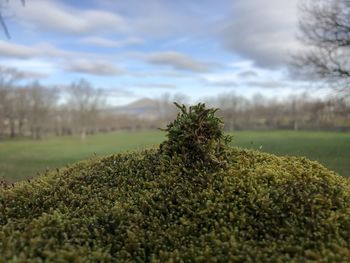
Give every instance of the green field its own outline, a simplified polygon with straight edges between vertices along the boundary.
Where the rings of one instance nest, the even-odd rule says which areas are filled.
[[[165,138],[162,132],[116,132],[118,133],[96,135],[88,137],[84,142],[77,137],[52,138],[40,141],[25,140],[5,141],[0,141],[0,177],[3,177],[10,181],[17,181],[36,176],[38,172],[61,167],[82,160],[124,151],[131,150],[140,149],[157,144]],[[344,176],[350,176],[350,133],[320,132],[305,132],[277,131],[275,132],[237,132],[233,133],[234,137],[233,145],[242,147],[255,149],[280,155],[292,155],[305,156],[313,160],[317,160],[329,168],[336,171]]]

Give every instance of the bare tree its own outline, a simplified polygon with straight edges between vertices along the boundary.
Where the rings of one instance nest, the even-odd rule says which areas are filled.
[[[28,121],[30,128],[31,134],[33,139],[41,139],[45,129],[47,130],[51,123],[50,122],[52,110],[56,107],[57,101],[58,99],[56,90],[48,88],[41,86],[38,82],[34,82],[31,86],[28,87],[28,97],[29,103],[28,110],[29,112],[28,117]]]
[[[19,80],[24,78],[25,76],[25,74],[13,68],[4,67],[0,66],[0,87],[12,86],[13,84]]]
[[[85,80],[81,80],[77,83],[72,83],[69,89],[68,100],[68,105],[71,109],[74,116],[74,120],[78,130],[81,136],[81,139],[85,139],[87,133],[90,132],[90,133],[96,130],[94,123],[98,116],[101,107],[105,100],[101,91],[92,87],[90,83]]]
[[[12,114],[14,119],[13,123],[16,124],[12,129],[18,128],[17,129],[17,133],[20,137],[25,135],[25,124],[28,122],[30,104],[29,89],[26,87],[18,87],[13,90],[12,90],[14,106],[12,110],[13,110]]]
[[[329,85],[339,91],[345,92],[349,95],[350,87],[350,62],[349,58],[350,52],[350,0],[320,0],[316,1],[306,0],[300,5],[300,16],[299,23],[300,33],[299,38],[304,45],[303,51],[296,55],[293,60],[295,67],[299,72],[304,74],[308,77],[313,77]]]
[[[16,119],[15,110],[16,105],[15,98],[14,86],[17,81],[23,79],[24,75],[20,72],[15,69],[11,68],[0,67],[0,135],[4,133],[6,127],[9,126],[10,130],[11,137],[15,137],[15,123]]]

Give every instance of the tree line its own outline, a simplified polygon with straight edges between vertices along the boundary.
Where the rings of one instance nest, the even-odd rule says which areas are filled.
[[[84,137],[88,133],[94,132],[98,125],[99,115],[102,108],[103,98],[100,91],[94,88],[86,81],[82,80],[76,83],[72,83],[69,87],[44,87],[39,82],[35,82],[25,85],[18,85],[18,83],[26,77],[22,73],[12,68],[0,68],[0,137],[8,137],[12,138],[25,136],[35,139],[39,139],[46,135],[53,134],[58,136],[62,135],[79,134]]]
[[[164,94],[159,98],[152,100],[148,108],[152,108],[152,114],[145,112],[141,115],[117,111],[107,103],[106,96],[103,90],[94,88],[88,81],[81,80],[64,87],[44,87],[39,82],[23,85],[17,85],[24,76],[16,70],[0,68],[0,138],[29,137],[35,139],[40,139],[46,136],[53,136],[78,135],[83,139],[89,134],[110,132],[118,130],[129,130],[156,129],[165,125],[175,118],[177,113],[172,101],[189,105],[189,99],[184,95],[179,94],[172,96]],[[264,130],[268,129],[319,130],[350,130],[350,103],[348,97],[338,96],[320,99],[311,97],[306,94],[292,95],[283,99],[265,97],[261,94],[257,94],[251,98],[246,98],[232,92],[201,100],[212,106],[220,108],[220,113],[226,124],[226,130]]]
[[[350,102],[348,98],[341,96],[337,96],[325,98],[316,98],[305,93],[297,95],[291,95],[282,99],[265,97],[259,93],[249,99],[232,93],[227,93],[208,100],[208,102],[221,109],[221,114],[225,120],[226,129],[231,131],[234,130],[279,130],[283,129],[292,130],[321,130],[350,131]]]

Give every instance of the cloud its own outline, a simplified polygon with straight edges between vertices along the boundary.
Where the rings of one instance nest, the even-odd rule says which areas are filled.
[[[297,26],[297,8],[298,0],[281,1],[281,0],[256,0],[244,1],[235,1],[232,7],[232,12],[230,16],[221,22],[220,38],[223,45],[226,49],[246,59],[252,60],[257,66],[273,68],[283,65],[288,61],[290,53],[300,46],[295,37]]]
[[[197,60],[191,57],[178,52],[170,51],[168,52],[156,52],[146,56],[146,61],[150,63],[151,64],[165,66],[169,66],[175,69],[180,70],[185,70],[193,72],[207,72],[210,70],[211,66],[210,64]]]
[[[238,78],[237,77],[236,73],[230,73],[220,73],[204,74],[199,77],[199,81],[203,83],[208,86],[223,87],[237,87],[240,82]]]
[[[17,1],[11,1],[9,13],[15,14],[16,20],[23,25],[38,32],[42,32],[61,33],[74,35],[79,34],[90,35],[94,33],[100,34],[105,32],[120,33],[145,37],[153,36],[158,37],[171,36],[175,34],[182,35],[185,29],[188,32],[196,32],[202,23],[198,16],[194,17],[194,12],[189,9],[182,3],[173,4],[172,2],[153,0],[141,1],[137,0],[121,1],[96,1],[95,6],[88,9],[88,5],[80,4],[79,8],[73,5],[59,1],[35,0],[27,4],[25,8]]]
[[[123,18],[117,14],[102,10],[82,10],[60,4],[55,1],[35,0],[37,1],[32,1],[24,8],[16,1],[9,6],[12,7],[12,12],[16,14],[19,22],[26,26],[37,29],[39,31],[57,32],[73,34],[83,34],[95,32],[107,31],[122,32],[126,31],[128,27],[127,24]]]
[[[109,62],[98,54],[67,51],[58,48],[47,43],[41,43],[30,46],[16,44],[4,41],[0,41],[0,56],[10,58],[2,61],[8,63],[12,63],[12,66],[18,67],[22,67],[22,65],[37,65],[46,74],[51,74],[55,71],[62,69],[67,72],[71,72],[88,74],[100,76],[117,76],[126,73],[126,71]],[[47,72],[47,68],[43,65],[50,65],[49,72]],[[81,59],[81,57],[85,57],[85,59]]]
[[[232,80],[219,80],[215,81],[208,81],[204,83],[209,86],[222,87],[238,87],[239,85],[236,81]]]
[[[78,73],[82,73],[100,76],[116,76],[121,75],[125,73],[125,70],[122,69],[109,62],[100,60],[90,60],[83,59],[79,60],[76,60],[67,64],[65,68],[66,71]]]
[[[283,69],[275,70],[277,69],[268,69],[258,68],[251,64],[243,62],[238,63],[230,64],[229,70],[225,72],[217,72],[206,74],[201,74],[199,79],[207,85],[211,86],[226,87],[249,88],[272,89],[278,89],[289,88],[295,86],[300,86],[303,84],[301,82],[291,81],[287,71]]]
[[[122,1],[108,0],[98,0],[99,5],[106,9],[122,14],[126,14],[124,17],[129,27],[129,31],[138,36],[147,37],[153,37],[155,38],[169,36],[174,37],[174,35],[183,36],[185,31],[191,35],[199,31],[203,22],[202,16],[200,16],[188,7],[188,1],[169,1],[149,0],[145,1],[135,0]]]
[[[113,40],[101,37],[86,37],[82,39],[81,38],[80,42],[90,45],[104,47],[108,48],[112,48],[116,47],[117,48],[132,45],[136,45],[143,44],[145,41],[143,39],[139,38],[128,38],[121,40]]]
[[[246,70],[248,71],[243,71],[238,73],[238,76],[242,78],[254,78],[259,76],[259,75],[256,71],[252,70]]]
[[[177,89],[177,86],[173,84],[167,84],[151,83],[146,83],[142,84],[135,84],[134,87],[146,88],[159,89]]]
[[[152,70],[145,70],[141,71],[129,72],[130,75],[137,78],[142,78],[142,79],[146,78],[150,78],[152,79],[161,77],[162,78],[167,78],[186,79],[190,79],[192,78],[191,75],[187,74],[187,72],[181,71],[172,71],[171,69],[161,70],[157,70],[155,71],[151,69]]]
[[[29,70],[19,69],[15,67],[9,66],[3,67],[5,66],[0,66],[0,72],[4,74],[4,76],[8,75],[9,76],[13,75],[14,77],[15,75],[18,80],[38,80],[40,79],[47,78],[49,75],[45,73],[33,71],[34,70]]]
[[[72,52],[62,50],[55,47],[47,43],[40,43],[35,45],[29,46],[21,45],[6,41],[0,41],[0,55],[4,57],[18,58],[23,59],[27,59],[37,57],[67,57],[72,55]]]
[[[289,87],[290,85],[289,83],[283,80],[259,80],[255,81],[248,81],[244,83],[245,85],[253,87],[266,88],[270,88],[275,89]]]
[[[2,41],[0,39],[0,54],[2,57],[6,57],[19,58],[25,59],[33,57],[36,55],[37,51],[35,48],[11,43],[10,42]]]

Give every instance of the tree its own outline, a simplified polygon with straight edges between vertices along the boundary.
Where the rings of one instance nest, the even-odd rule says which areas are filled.
[[[11,137],[15,137],[15,122],[16,118],[15,111],[16,103],[15,98],[14,87],[15,83],[23,79],[24,75],[20,72],[15,69],[11,68],[0,67],[0,135],[4,134],[7,124],[10,128],[10,133]]]
[[[28,118],[28,122],[30,127],[31,135],[33,139],[41,139],[45,128],[47,129],[50,124],[50,119],[51,110],[55,108],[58,100],[58,98],[56,90],[43,87],[38,82],[34,82],[31,86],[28,87],[28,101],[29,99],[28,108],[29,114]]]
[[[294,63],[299,72],[304,74],[309,77],[313,77],[329,85],[339,91],[349,94],[350,90],[350,62],[349,58],[350,52],[350,0],[320,0],[316,1],[306,0],[300,5],[300,14],[299,25],[300,31],[299,38],[304,45],[304,50],[294,57]]]
[[[81,80],[77,83],[72,83],[69,89],[68,100],[68,105],[72,111],[74,122],[81,136],[81,139],[85,139],[87,133],[92,132],[96,129],[95,125],[95,121],[98,117],[99,111],[102,106],[104,102],[104,98],[102,94],[101,90],[93,88],[90,83],[85,80]]]
[[[14,101],[16,105],[13,110],[14,110],[14,115],[17,122],[17,130],[18,130],[17,134],[21,136],[25,136],[25,125],[28,120],[29,115],[30,103],[30,93],[28,88],[26,87],[20,87],[22,88],[17,88],[14,92]]]

